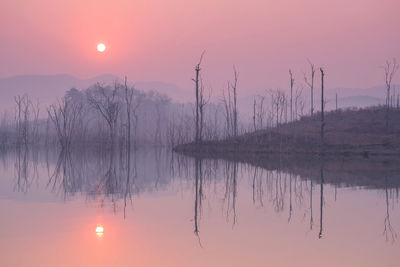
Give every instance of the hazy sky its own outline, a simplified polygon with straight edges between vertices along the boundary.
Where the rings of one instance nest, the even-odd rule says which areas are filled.
[[[216,90],[222,87],[232,74],[232,65],[235,64],[240,72],[240,87],[251,92],[252,88],[288,87],[288,67],[294,70],[297,82],[303,81],[302,72],[308,70],[306,58],[311,59],[316,65],[326,67],[328,87],[367,87],[382,83],[382,70],[378,68],[389,58],[396,57],[400,60],[400,0],[392,0],[205,0],[201,1],[179,0],[116,0],[112,1],[52,0],[0,0],[0,77],[21,74],[51,74],[66,73],[84,78],[106,73],[122,76],[127,75],[130,80],[138,81],[155,80],[175,83],[183,87],[192,87],[193,68],[202,51],[207,50],[204,62],[204,80]],[[98,42],[104,42],[108,50],[102,54],[95,50]]]

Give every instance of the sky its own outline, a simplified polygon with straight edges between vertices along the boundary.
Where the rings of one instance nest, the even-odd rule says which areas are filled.
[[[112,1],[52,0],[0,0],[0,77],[27,74],[55,74],[66,73],[82,78],[87,78],[106,73],[114,74],[121,77],[125,76],[134,81],[158,81],[174,83],[184,88],[193,88],[194,67],[202,51],[206,51],[203,63],[203,78],[206,84],[216,90],[222,89],[233,75],[233,64],[239,70],[239,89],[249,92],[260,89],[289,87],[289,67],[293,70],[298,86],[303,82],[303,72],[308,71],[307,58],[317,66],[325,68],[327,87],[367,87],[383,84],[383,71],[380,67],[388,59],[396,57],[400,60],[400,35],[398,31],[400,19],[400,0],[394,0],[227,0],[116,0]],[[102,41],[108,48],[104,53],[97,52],[96,45]]]

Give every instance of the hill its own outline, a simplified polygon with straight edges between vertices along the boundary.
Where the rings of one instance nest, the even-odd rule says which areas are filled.
[[[389,128],[387,129],[385,125],[385,108],[381,106],[360,109],[350,109],[326,112],[325,117],[325,140],[323,148],[324,154],[333,154],[362,155],[366,157],[373,155],[400,155],[400,109],[391,109],[389,119]],[[318,154],[321,152],[320,129],[321,124],[320,119],[320,114],[318,113],[312,117],[308,116],[304,117],[297,121],[283,124],[273,128],[261,130],[226,139],[221,141],[206,141],[199,144],[192,143],[176,146],[174,151],[185,152],[214,153],[226,154],[229,153],[245,153],[250,154],[261,153]]]

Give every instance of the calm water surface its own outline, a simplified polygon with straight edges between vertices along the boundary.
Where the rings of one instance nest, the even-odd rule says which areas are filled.
[[[353,172],[336,172],[327,164],[310,171],[310,176],[305,175],[309,170],[288,171],[278,168],[265,169],[248,164],[214,160],[198,160],[162,150],[140,150],[129,157],[123,154],[110,155],[106,153],[68,153],[23,150],[0,153],[0,266],[308,266],[400,266],[400,209],[398,199],[398,175],[394,172],[370,172],[370,176]]]

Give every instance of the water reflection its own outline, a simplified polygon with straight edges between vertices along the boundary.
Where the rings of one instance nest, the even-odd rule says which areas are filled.
[[[305,222],[307,232],[314,232],[315,205],[319,206],[319,225],[314,236],[319,239],[327,236],[324,218],[325,197],[324,192],[326,185],[334,187],[334,203],[338,198],[338,191],[347,189],[356,190],[377,190],[384,195],[385,209],[383,217],[383,235],[385,240],[394,243],[397,239],[397,233],[391,221],[391,211],[397,207],[400,182],[398,175],[400,168],[397,159],[378,159],[374,161],[370,159],[340,159],[274,158],[265,158],[254,160],[235,158],[228,160],[204,158],[200,156],[188,157],[160,149],[132,151],[128,150],[110,152],[101,150],[95,151],[45,151],[33,150],[26,147],[20,147],[13,151],[3,152],[2,156],[3,160],[14,154],[15,178],[15,191],[27,194],[33,181],[45,178],[42,171],[39,176],[38,165],[44,165],[47,171],[46,188],[66,201],[80,195],[85,196],[88,201],[109,205],[115,214],[123,213],[123,219],[127,217],[136,197],[144,193],[151,194],[173,188],[175,192],[186,191],[187,187],[193,187],[193,231],[201,246],[201,222],[208,219],[204,214],[204,204],[207,199],[207,207],[221,205],[222,213],[228,225],[233,229],[241,217],[237,207],[239,200],[244,202],[248,196],[255,209],[266,210],[268,203],[277,215],[284,214],[288,224],[292,223],[294,216],[302,217]],[[95,233],[102,237],[105,231],[96,231],[102,226],[98,226]],[[213,197],[220,201],[212,201]]]
[[[15,168],[15,189],[20,192],[27,193],[32,183],[38,176],[38,149],[32,149],[26,145],[20,145],[16,147],[15,160],[14,166]]]
[[[325,160],[321,159],[320,168],[320,175],[321,179],[320,184],[320,228],[318,236],[320,238],[322,238],[323,228],[323,216],[324,198],[324,194],[323,196],[324,190],[324,161]]]
[[[97,236],[101,238],[102,237],[104,236],[104,227],[100,224],[98,224],[95,230]]]
[[[385,177],[385,191],[386,211],[386,215],[384,221],[384,229],[383,233],[387,242],[389,240],[393,243],[397,239],[397,235],[396,230],[392,227],[390,217],[390,204],[389,191],[392,195],[393,191],[388,189],[388,184],[387,177]],[[396,200],[398,200],[398,188],[396,188]],[[392,199],[394,199],[393,196]]]

